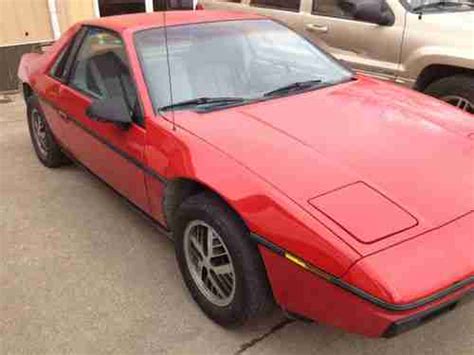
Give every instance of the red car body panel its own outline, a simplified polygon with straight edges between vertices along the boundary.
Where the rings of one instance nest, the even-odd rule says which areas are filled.
[[[359,262],[345,275],[344,279],[351,284],[365,287],[361,281],[365,275],[370,275],[378,287],[373,289],[366,289],[366,291],[395,304],[406,304],[440,291],[455,281],[464,280],[474,275],[474,259],[472,255],[472,242],[474,227],[474,211],[463,216],[440,227],[425,233],[418,237],[363,259]],[[378,290],[382,289],[385,294],[380,294]],[[398,267],[390,267],[395,264]],[[437,282],[433,283],[434,278]]]
[[[274,294],[279,303],[292,311],[318,321],[325,323],[356,333],[371,337],[379,337],[386,334],[392,325],[398,322],[414,319],[418,321],[425,314],[430,315],[432,310],[438,310],[443,305],[448,308],[442,310],[448,310],[452,304],[469,291],[473,289],[472,286],[460,289],[443,298],[411,310],[393,311],[382,308],[348,291],[341,291],[341,288],[328,282],[322,278],[315,277],[312,273],[301,271],[301,269],[288,261],[265,248],[260,249],[267,268],[272,271],[269,275]]]
[[[20,65],[19,76],[39,97],[49,125],[62,146],[89,169],[163,225],[167,224],[163,209],[163,197],[170,182],[185,179],[196,181],[219,194],[243,219],[252,233],[265,247],[260,248],[276,300],[285,309],[369,336],[380,336],[393,323],[458,298],[473,288],[474,266],[474,152],[474,122],[468,115],[432,98],[399,87],[363,77],[351,82],[296,95],[204,114],[184,110],[162,117],[154,113],[133,41],[133,32],[163,25],[163,14],[156,13],[113,17],[90,21],[74,26],[43,55],[25,55]],[[84,112],[93,100],[48,75],[49,69],[62,49],[83,25],[104,27],[119,33],[123,38],[145,118],[145,127],[134,125],[128,130],[90,120]],[[259,19],[256,15],[221,12],[168,12],[166,26],[203,22]]]

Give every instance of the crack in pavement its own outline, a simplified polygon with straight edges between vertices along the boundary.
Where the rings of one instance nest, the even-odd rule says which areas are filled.
[[[272,327],[269,331],[265,333],[258,337],[254,338],[247,342],[241,345],[238,351],[234,353],[234,355],[238,355],[243,353],[276,332],[280,330],[290,324],[296,321],[292,319],[286,319]]]

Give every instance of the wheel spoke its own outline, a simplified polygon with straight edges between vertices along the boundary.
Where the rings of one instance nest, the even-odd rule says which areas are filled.
[[[229,293],[227,291],[226,293],[219,281],[216,280],[215,276],[211,273],[209,273],[208,278],[208,279],[213,287],[217,292],[219,297],[224,298],[227,296],[225,295]]]
[[[192,247],[199,256],[199,257],[202,261],[205,257],[203,249],[202,251],[202,246],[195,238],[191,237],[191,245]]]
[[[471,113],[474,113],[474,103],[472,103],[469,99],[456,95],[449,95],[441,98],[443,99],[443,100],[452,105],[458,108],[463,111]]]
[[[212,266],[212,270],[218,275],[222,275],[234,273],[233,272],[231,265],[229,263],[218,266]]]
[[[206,238],[207,246],[206,244],[207,251],[207,255],[206,255],[209,260],[214,256],[213,253],[213,241],[215,237],[213,231],[209,228],[207,228],[206,234]]]

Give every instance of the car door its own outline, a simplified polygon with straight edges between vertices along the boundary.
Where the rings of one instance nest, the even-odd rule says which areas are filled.
[[[401,52],[405,22],[404,9],[398,1],[391,1],[385,2],[384,8],[393,14],[395,19],[393,24],[384,26],[356,19],[353,13],[351,3],[358,0],[308,0],[304,17],[305,32],[308,36],[337,58],[355,69],[380,78],[394,80],[400,71],[399,62]]]
[[[51,67],[45,73],[41,74],[35,85],[35,91],[37,95],[49,126],[57,140],[63,145],[65,145],[64,139],[65,129],[67,125],[64,114],[58,108],[61,99],[60,96],[61,87],[67,75],[68,62],[72,53],[82,38],[83,32],[71,30],[62,40],[64,42],[60,50]]]
[[[284,23],[288,26],[297,31],[303,31],[304,28],[300,11],[303,0],[243,0],[239,6],[239,0],[236,1],[228,1],[224,2],[220,1],[211,3],[205,2],[205,8],[216,9],[220,9],[244,11],[255,13],[278,20]]]
[[[62,84],[60,91],[59,109],[67,122],[64,137],[66,149],[86,167],[143,210],[149,212],[144,179],[144,161],[145,129],[141,112],[141,107],[135,86],[129,67],[124,43],[119,35],[108,30],[89,26],[70,66],[68,80]],[[87,114],[86,110],[93,101],[116,97],[124,99],[129,108],[133,123],[126,127],[110,123],[93,121]]]

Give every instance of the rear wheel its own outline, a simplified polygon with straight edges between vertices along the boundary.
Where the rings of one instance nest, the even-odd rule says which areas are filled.
[[[474,114],[474,76],[468,75],[456,75],[444,78],[443,78],[432,83],[423,91],[427,94],[439,98],[444,101],[451,104],[468,113]]]
[[[35,152],[41,163],[47,167],[51,168],[55,168],[65,164],[68,160],[62,152],[53,135],[49,127],[39,104],[38,99],[34,96],[30,96],[27,100],[27,116],[30,135]]]
[[[269,309],[272,303],[271,294],[262,260],[256,247],[250,239],[246,228],[233,211],[229,208],[219,199],[211,194],[204,193],[191,197],[182,204],[178,210],[174,222],[174,238],[176,242],[176,255],[184,281],[193,298],[208,317],[224,327],[237,326]]]

